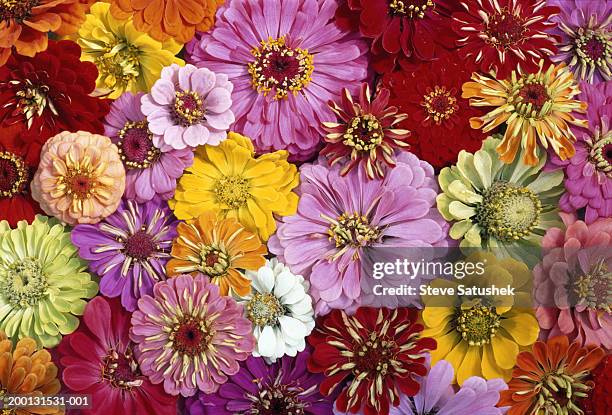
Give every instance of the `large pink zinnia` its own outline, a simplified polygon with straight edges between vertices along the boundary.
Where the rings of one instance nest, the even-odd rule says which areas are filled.
[[[575,215],[560,213],[567,229],[552,228],[548,230],[542,241],[545,254],[541,263],[534,268],[535,299],[539,305],[535,312],[541,327],[541,338],[546,339],[560,335],[568,336],[571,341],[577,340],[582,345],[591,345],[602,346],[608,349],[612,349],[612,317],[610,307],[610,289],[612,278],[609,270],[612,265],[612,218],[601,219],[589,225],[582,221],[577,221]]]
[[[340,95],[343,87],[348,86],[354,94],[367,73],[366,44],[338,28],[333,20],[337,5],[336,0],[299,0],[293,1],[263,0],[230,0],[218,11],[215,26],[211,32],[200,34],[186,46],[190,61],[198,66],[208,68],[214,72],[227,74],[234,85],[232,109],[236,117],[235,130],[254,139],[258,152],[287,149],[295,159],[306,159],[315,153],[324,134],[320,124],[335,117],[327,105],[327,100],[336,100]]]

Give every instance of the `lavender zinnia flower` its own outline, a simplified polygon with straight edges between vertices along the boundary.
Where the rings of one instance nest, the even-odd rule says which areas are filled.
[[[273,414],[288,414],[327,415],[331,413],[334,396],[325,397],[319,393],[319,384],[323,379],[323,375],[308,372],[306,364],[311,352],[307,349],[293,358],[287,356],[268,366],[262,358],[251,357],[241,365],[240,371],[231,377],[227,383],[221,386],[216,394],[200,394],[196,397],[187,399],[186,406],[189,415]]]
[[[136,94],[124,93],[120,98],[113,102],[111,109],[104,121],[105,135],[111,138],[112,142],[117,146],[126,171],[126,186],[124,197],[128,199],[133,199],[141,203],[151,200],[157,193],[163,200],[168,200],[174,195],[177,180],[182,174],[184,169],[190,166],[193,162],[193,153],[191,148],[177,150],[167,147],[161,149],[155,146],[152,140],[153,135],[148,128],[148,123],[145,116],[140,109],[140,101],[143,93]]]
[[[89,261],[89,269],[101,277],[100,290],[103,295],[111,298],[121,296],[121,304],[129,311],[135,311],[137,300],[144,295],[151,294],[155,283],[166,279],[165,265],[169,258],[172,242],[176,235],[177,221],[165,202],[158,197],[146,203],[140,204],[132,200],[122,200],[116,212],[95,225],[87,224],[76,225],[71,234],[72,243],[78,247],[80,257]]]

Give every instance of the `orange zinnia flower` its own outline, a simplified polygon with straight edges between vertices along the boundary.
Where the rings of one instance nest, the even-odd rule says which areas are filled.
[[[241,297],[250,293],[250,281],[238,269],[256,271],[265,264],[265,257],[267,250],[257,235],[247,230],[234,218],[218,219],[213,212],[207,212],[194,220],[179,224],[177,228],[178,235],[173,244],[171,253],[172,258],[167,264],[167,271],[169,276],[203,273],[209,277],[213,283],[219,286],[221,295],[228,295],[230,288]]]
[[[126,19],[133,16],[135,26],[137,30],[147,33],[155,39],[162,41],[172,38],[181,43],[186,43],[195,35],[195,31],[208,31],[214,23],[214,16],[218,7],[223,4],[225,0],[109,0],[112,4],[111,12],[116,19]]]
[[[575,342],[570,345],[567,336],[560,336],[549,339],[546,343],[536,341],[531,352],[527,351],[519,354],[517,360],[517,367],[513,370],[512,379],[508,384],[509,389],[501,392],[499,407],[509,406],[508,415],[559,414],[583,414],[580,402],[594,386],[591,376],[591,371],[596,368],[605,356],[605,352],[602,348],[590,346],[580,347],[579,343]]]
[[[74,33],[83,21],[86,12],[92,2],[88,0],[0,0],[0,66],[5,64],[14,46],[18,54],[32,57],[37,53],[46,50],[48,41],[48,32],[54,32],[62,36]]]

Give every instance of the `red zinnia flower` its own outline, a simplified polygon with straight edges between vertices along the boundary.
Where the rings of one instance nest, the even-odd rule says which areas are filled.
[[[65,130],[74,131],[80,130],[103,134],[104,130],[102,121],[109,110],[110,101],[90,96],[95,88],[95,83],[98,73],[95,64],[80,61],[81,49],[77,44],[71,41],[50,41],[46,51],[37,54],[32,58],[13,54],[4,66],[0,67],[0,128],[4,129],[10,127],[10,133],[23,142],[33,147],[28,149],[36,158],[41,147],[48,138]]]
[[[466,9],[452,14],[453,21],[452,26],[459,37],[457,43],[461,60],[475,63],[480,70],[487,73],[494,70],[498,79],[505,79],[519,66],[525,72],[537,72],[539,61],[556,53],[555,38],[545,32],[556,25],[549,18],[559,13],[559,7],[545,6],[545,0],[464,0],[459,3]]]
[[[383,79],[383,85],[391,90],[390,104],[398,107],[400,111],[409,114],[408,118],[399,125],[411,131],[408,141],[411,145],[411,151],[438,169],[456,163],[458,153],[462,150],[473,152],[479,149],[486,134],[470,127],[469,118],[483,114],[482,110],[469,106],[469,101],[461,97],[462,84],[470,80],[472,67],[459,59],[456,54],[452,53],[445,56],[438,61],[420,66],[414,73],[400,72],[386,75]]]
[[[308,363],[308,369],[314,373],[324,373],[326,377],[319,388],[324,395],[332,394],[335,388],[347,381],[336,401],[336,405],[339,411],[356,413],[361,409],[365,415],[388,415],[391,406],[398,406],[400,393],[413,397],[421,388],[413,376],[424,376],[427,372],[423,353],[436,348],[436,341],[430,338],[419,338],[424,326],[415,323],[418,316],[416,309],[410,308],[400,308],[392,310],[385,308],[378,309],[362,307],[352,316],[348,316],[344,311],[336,309],[326,316],[319,318],[315,329],[307,341],[315,348]]]
[[[422,61],[430,61],[439,56],[441,52],[455,47],[456,36],[450,28],[452,10],[456,10],[456,2],[449,0],[348,0],[336,11],[336,22],[342,28],[360,32],[363,36],[373,39],[371,47],[373,68],[378,72],[385,73],[392,71],[398,63],[404,67],[413,67],[414,63]]]
[[[590,392],[588,397],[581,401],[581,408],[585,411],[585,415],[602,415],[606,414],[606,410],[612,409],[612,355],[607,355],[599,365],[599,366],[592,371],[592,379],[594,383],[594,387]]]

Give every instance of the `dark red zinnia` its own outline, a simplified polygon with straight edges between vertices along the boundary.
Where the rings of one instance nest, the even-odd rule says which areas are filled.
[[[612,407],[612,355],[607,355],[602,361],[597,368],[592,371],[592,379],[594,383],[593,389],[589,391],[588,397],[581,401],[580,406],[584,411],[586,415],[606,415],[608,410]]]
[[[385,75],[383,85],[391,91],[390,105],[398,107],[399,111],[410,115],[399,125],[411,131],[408,141],[411,145],[411,151],[438,169],[456,163],[458,153],[462,150],[473,152],[480,149],[482,140],[487,136],[479,130],[472,129],[469,124],[470,117],[483,115],[480,110],[469,106],[468,100],[461,98],[461,85],[469,80],[473,67],[462,62],[455,53],[451,53],[432,63],[422,65],[414,72],[403,71]]]
[[[458,43],[460,60],[472,62],[483,72],[496,71],[497,79],[506,79],[519,65],[524,72],[537,72],[540,59],[547,59],[557,51],[555,38],[546,32],[556,25],[549,19],[560,12],[559,7],[547,6],[545,0],[464,0],[460,2],[463,9],[452,14],[452,27],[459,37]]]
[[[372,39],[371,48],[372,55],[371,59],[373,67],[378,73],[387,73],[395,69],[397,63],[406,68],[413,68],[416,63],[433,60],[446,50],[455,48],[456,36],[450,28],[451,21],[450,17],[452,12],[457,9],[457,2],[450,0],[348,0],[337,9],[336,16],[336,21],[342,28],[360,32],[364,36]]]
[[[103,134],[104,130],[102,121],[109,110],[110,101],[90,96],[95,88],[95,83],[98,73],[95,64],[80,61],[81,49],[77,44],[71,41],[49,41],[48,49],[31,57],[13,54],[4,66],[0,67],[0,129],[10,128],[12,135],[28,145],[28,157],[37,158],[41,147],[48,138],[65,130],[72,131],[86,131]]]
[[[329,314],[318,319],[315,331],[308,337],[308,341],[315,349],[308,362],[308,369],[314,373],[323,373],[326,377],[320,385],[322,395],[329,395],[337,388],[342,388],[335,404],[339,411],[356,413],[361,410],[366,415],[388,415],[391,406],[398,406],[400,393],[413,397],[418,392],[420,387],[414,376],[424,376],[427,372],[423,354],[437,347],[434,339],[420,337],[423,326],[416,323],[418,316],[417,310],[412,308],[400,308],[392,310],[361,307],[351,317],[341,310],[334,310]]]

